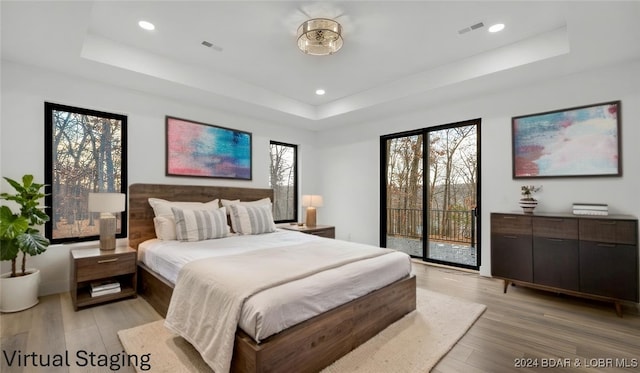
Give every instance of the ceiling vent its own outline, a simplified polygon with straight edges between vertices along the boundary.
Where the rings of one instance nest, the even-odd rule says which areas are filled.
[[[461,35],[474,30],[484,27],[484,23],[482,22],[480,22],[475,24],[464,28],[458,31],[459,34]]]
[[[205,40],[206,41],[202,41],[201,44],[206,47],[211,48],[219,52],[222,52],[223,50],[223,48],[214,44],[210,42]]]

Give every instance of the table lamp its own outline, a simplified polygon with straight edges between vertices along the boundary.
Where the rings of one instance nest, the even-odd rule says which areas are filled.
[[[89,212],[100,212],[100,250],[115,250],[116,244],[116,218],[114,213],[125,211],[125,194],[121,193],[89,193],[88,198],[88,208]]]
[[[309,227],[316,227],[316,207],[321,207],[323,204],[323,197],[319,195],[302,195],[302,206],[307,207],[306,212],[306,219],[305,224]]]

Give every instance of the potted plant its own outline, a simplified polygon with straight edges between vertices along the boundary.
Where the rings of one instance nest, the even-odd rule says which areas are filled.
[[[538,202],[533,196],[533,194],[541,189],[541,186],[537,187],[532,185],[522,185],[521,188],[521,193],[522,197],[519,202],[520,205],[523,209],[524,213],[532,213],[536,206],[537,206]]]
[[[0,275],[0,312],[14,312],[29,308],[38,303],[38,286],[40,278],[39,270],[26,268],[26,255],[38,255],[46,251],[49,241],[35,227],[43,224],[50,219],[39,204],[40,200],[46,195],[41,191],[45,185],[34,183],[32,175],[24,175],[21,183],[6,177],[4,178],[15,190],[16,194],[0,193],[0,199],[16,202],[19,207],[19,213],[14,213],[7,205],[0,206],[0,260],[5,261],[11,261],[11,272]],[[20,272],[15,266],[20,252],[22,256]]]

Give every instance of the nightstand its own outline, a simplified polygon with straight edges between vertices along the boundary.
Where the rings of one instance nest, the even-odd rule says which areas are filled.
[[[305,225],[300,226],[293,224],[286,225],[279,225],[278,227],[283,229],[301,232],[303,233],[310,234],[333,239],[335,238],[335,227],[333,226],[321,225],[317,225],[313,227],[309,227]]]
[[[70,289],[73,306],[76,311],[81,307],[89,306],[127,297],[136,297],[137,273],[137,251],[127,247],[118,247],[114,250],[104,251],[97,248],[71,250],[71,264]],[[103,291],[103,295],[91,296],[91,283],[118,282],[121,290],[111,292]]]

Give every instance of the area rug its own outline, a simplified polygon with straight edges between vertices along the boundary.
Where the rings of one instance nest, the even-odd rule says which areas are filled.
[[[382,373],[422,373],[430,371],[467,331],[484,311],[486,306],[424,289],[417,289],[417,309],[393,324],[368,341],[323,370],[323,373],[377,372]],[[148,324],[117,332],[126,353],[140,355],[150,353],[150,372],[212,372],[198,353],[187,341],[169,332],[163,325],[164,319]]]

